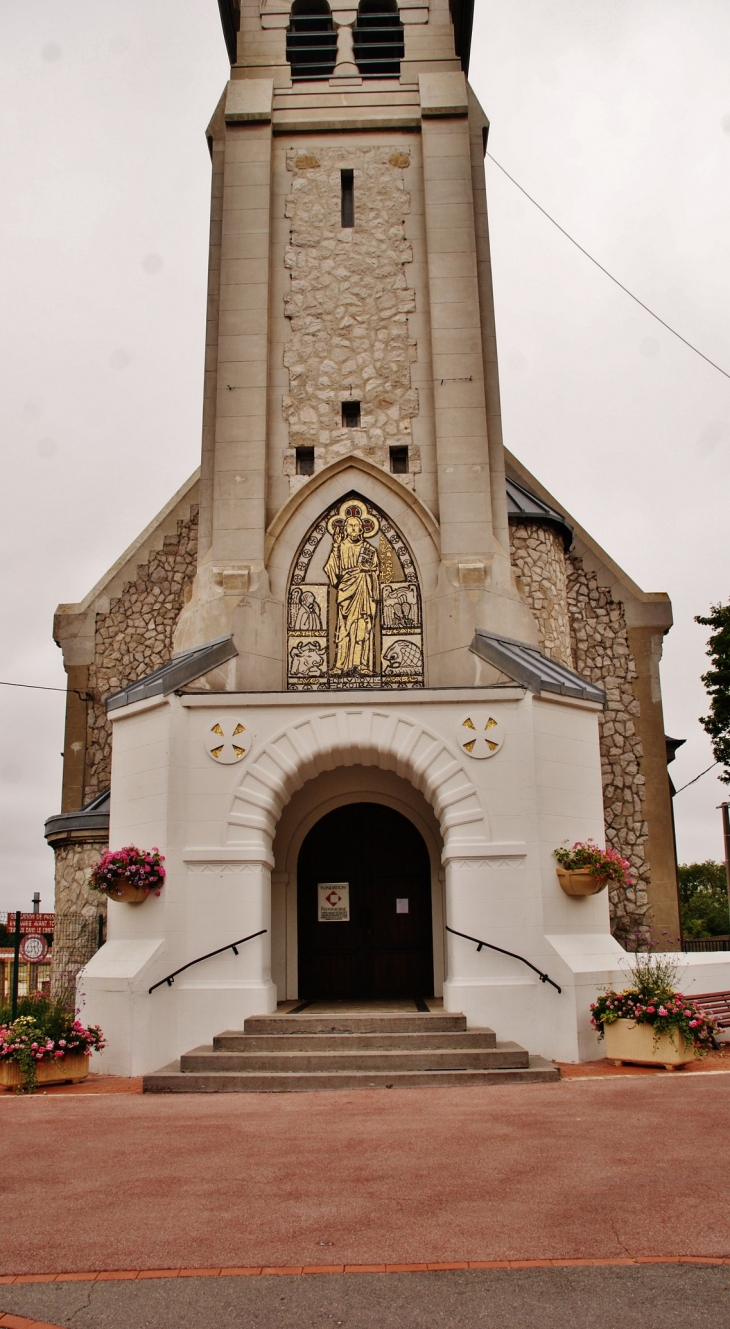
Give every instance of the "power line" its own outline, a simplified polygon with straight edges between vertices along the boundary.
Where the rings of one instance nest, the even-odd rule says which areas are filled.
[[[34,690],[43,690],[63,693],[74,692],[83,700],[91,700],[88,694],[77,689],[69,688],[60,688],[41,685],[33,685],[24,683],[4,681],[0,680],[0,686],[5,686],[23,688]]]
[[[675,797],[680,792],[696,782],[706,774],[717,766],[721,762],[716,761],[709,767],[684,785],[675,791]]]
[[[730,379],[730,373],[719,366],[666,322],[625,286],[559,224],[510,174],[494,157],[491,153],[487,151],[486,155],[500,170],[523,194],[571,243],[639,306],[686,346],[725,377]]]

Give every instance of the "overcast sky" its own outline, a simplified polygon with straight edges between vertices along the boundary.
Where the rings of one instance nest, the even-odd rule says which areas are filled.
[[[0,116],[2,297],[0,421],[4,466],[0,679],[63,688],[65,674],[50,632],[55,604],[79,600],[195,468],[199,455],[210,167],[204,132],[228,74],[216,0],[128,0],[117,6],[95,0],[0,0]],[[730,384],[608,282],[488,161],[487,170],[506,443],[644,589],[670,592],[675,615],[662,666],[666,729],[687,741],[671,771],[678,787],[711,763],[711,751],[697,717],[704,712],[705,631],[692,618],[729,594]],[[491,121],[490,152],[576,239],[656,312],[730,373],[730,7],[722,0],[478,0],[470,78]],[[63,694],[0,687],[0,908],[29,907],[33,890],[52,908],[52,854],[43,841],[43,819],[60,808]],[[718,803],[727,790],[710,774],[679,796],[675,805],[680,859],[722,858]]]

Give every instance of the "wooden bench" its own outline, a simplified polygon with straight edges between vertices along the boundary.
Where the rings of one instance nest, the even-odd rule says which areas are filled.
[[[730,990],[694,995],[688,998],[707,1016],[714,1018],[719,1029],[730,1029]]]

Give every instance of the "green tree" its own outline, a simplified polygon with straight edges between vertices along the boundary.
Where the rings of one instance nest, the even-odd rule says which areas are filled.
[[[678,867],[683,936],[699,938],[730,934],[730,918],[725,865],[708,860],[702,863],[683,864]]]
[[[706,654],[712,659],[713,667],[701,677],[711,699],[710,714],[699,720],[712,740],[713,755],[724,768],[719,777],[722,782],[730,784],[730,603],[724,606],[720,604],[711,607],[709,617],[697,616],[695,622],[713,629],[708,641]]]

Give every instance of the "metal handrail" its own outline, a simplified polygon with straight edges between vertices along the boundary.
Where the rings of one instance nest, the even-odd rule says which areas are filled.
[[[551,984],[561,994],[562,988],[550,978],[548,974],[541,971],[528,960],[518,954],[460,932],[446,925],[446,931],[470,941],[476,944],[478,952],[485,947],[518,960],[532,969],[539,977],[541,982]]]
[[[177,975],[196,964],[222,953],[230,949],[238,956],[237,947],[252,939],[266,933],[268,929],[262,929],[253,934],[226,945],[185,964],[149,988],[148,993],[150,994],[157,988],[165,983],[171,987]]]

